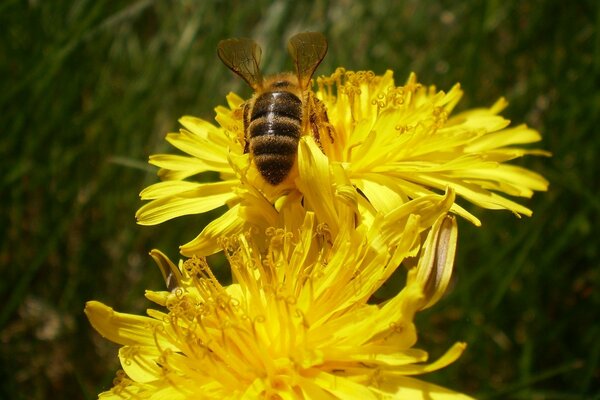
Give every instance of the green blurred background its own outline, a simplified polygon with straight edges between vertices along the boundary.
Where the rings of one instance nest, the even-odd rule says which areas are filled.
[[[311,29],[326,33],[331,48],[317,74],[329,74],[338,66],[382,72],[392,68],[399,84],[414,70],[421,81],[446,90],[459,81],[466,91],[460,109],[490,104],[503,95],[511,102],[504,114],[516,123],[524,122],[544,133],[543,148],[553,152],[554,158],[529,158],[520,163],[547,176],[551,190],[523,203],[534,210],[534,217],[519,220],[507,212],[475,211],[485,224],[478,229],[461,220],[456,276],[448,297],[419,318],[420,345],[436,357],[456,341],[468,341],[468,350],[456,364],[424,378],[481,398],[564,399],[599,398],[600,308],[598,253],[599,192],[597,128],[600,124],[600,3],[596,1],[422,1],[376,2],[355,0],[303,2],[189,1],[9,1],[0,2],[0,164],[1,168],[0,209],[0,374],[2,399],[95,398],[98,392],[109,388],[117,367],[116,346],[101,338],[89,325],[82,311],[86,300],[98,299],[122,311],[141,312],[151,304],[142,297],[145,288],[162,289],[162,277],[146,253],[157,246],[176,260],[178,245],[189,240],[206,224],[206,216],[182,218],[156,227],[138,227],[133,218],[140,189],[157,180],[155,170],[145,163],[149,154],[171,150],[164,140],[165,133],[178,129],[177,119],[186,113],[212,120],[214,109],[231,89],[247,95],[251,92],[216,57],[216,44],[221,38],[251,36],[263,44],[263,69],[273,72],[291,67],[284,47],[291,34]]]

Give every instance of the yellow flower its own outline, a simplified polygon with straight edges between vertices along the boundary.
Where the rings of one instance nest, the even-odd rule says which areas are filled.
[[[320,144],[316,143],[309,134],[300,139],[297,162],[287,180],[274,188],[261,178],[249,155],[244,153],[244,134],[241,107],[243,100],[233,93],[227,97],[229,107],[216,107],[216,117],[219,127],[194,117],[185,117],[180,120],[184,128],[180,132],[167,135],[167,141],[188,155],[155,155],[150,157],[150,163],[160,167],[159,176],[163,181],[142,190],[141,199],[150,201],[138,210],[136,217],[141,225],[154,225],[178,216],[205,212],[226,204],[230,208],[224,215],[210,223],[199,236],[181,248],[183,255],[207,255],[218,251],[217,238],[242,232],[254,226],[263,230],[267,226],[286,227],[300,224],[306,211],[315,211],[318,222],[335,223],[335,207],[328,199],[335,198],[354,204],[357,220],[364,222],[413,199],[445,191],[448,186],[462,199],[488,209],[507,209],[518,215],[531,215],[531,210],[503,196],[531,197],[535,190],[547,190],[548,182],[538,174],[506,162],[527,154],[548,154],[539,150],[528,150],[512,146],[540,141],[539,133],[523,125],[509,128],[509,121],[497,115],[507,104],[502,98],[490,108],[474,109],[450,116],[462,93],[458,84],[447,93],[418,84],[413,73],[404,86],[396,86],[390,70],[380,77],[368,72],[352,72],[338,69],[332,76],[317,78],[319,90],[315,93],[327,109],[330,125],[320,127]],[[217,171],[223,180],[215,183],[202,183],[185,180],[207,171]],[[457,203],[450,210],[479,226],[481,222]],[[291,214],[295,222],[287,219]]]
[[[297,231],[270,229],[267,233],[269,244],[263,251],[253,237],[243,234],[222,240],[236,283],[224,287],[216,280],[203,258],[194,257],[176,266],[157,250],[151,253],[168,280],[171,291],[147,292],[147,298],[166,308],[166,312],[150,309],[147,317],[119,313],[99,302],[89,301],[85,311],[92,325],[106,338],[122,345],[119,355],[123,371],[119,373],[112,389],[99,395],[101,399],[167,398],[172,399],[465,399],[469,397],[411,377],[442,368],[456,360],[465,348],[463,343],[454,344],[439,360],[427,363],[427,352],[413,347],[417,339],[414,317],[416,312],[435,303],[444,292],[452,271],[456,234],[456,222],[445,214],[453,200],[451,192],[445,197],[416,207],[429,207],[425,215],[436,220],[433,224],[412,213],[414,206],[401,206],[389,214],[375,218],[370,225],[342,224],[335,240],[319,227],[313,212],[306,213],[302,225]],[[419,263],[407,271],[406,287],[385,303],[380,305],[368,304],[369,297],[400,267],[403,258],[417,256]],[[429,226],[426,242],[421,247],[418,235]],[[414,203],[427,203],[418,198]]]
[[[319,88],[318,95],[327,106],[329,118],[335,129],[335,141],[325,150],[332,163],[341,163],[353,184],[366,196],[376,209],[385,210],[399,202],[404,202],[452,186],[457,196],[484,208],[509,210],[518,215],[531,215],[531,210],[508,199],[500,194],[530,198],[535,190],[547,191],[548,182],[540,175],[523,168],[503,163],[527,154],[548,155],[545,151],[523,149],[509,146],[537,142],[541,139],[540,134],[524,125],[508,128],[509,121],[498,115],[508,104],[502,98],[489,108],[473,109],[450,116],[463,94],[458,83],[447,93],[419,84],[414,73],[410,75],[405,85],[396,87],[390,70],[382,76],[376,76],[371,72],[353,72],[339,69],[330,77],[318,79]],[[454,205],[451,210],[480,226],[478,219],[458,205]]]

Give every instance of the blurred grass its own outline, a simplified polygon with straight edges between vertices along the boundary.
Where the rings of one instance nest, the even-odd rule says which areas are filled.
[[[109,386],[118,366],[115,347],[97,336],[81,313],[86,300],[99,299],[123,311],[142,312],[149,304],[142,296],[144,288],[162,288],[160,275],[146,253],[152,248],[160,248],[176,260],[178,245],[192,238],[207,222],[206,216],[184,218],[152,228],[136,226],[133,215],[139,206],[138,191],[156,180],[155,170],[146,165],[147,155],[168,149],[163,135],[177,129],[177,117],[190,114],[209,119],[228,91],[250,92],[214,56],[217,41],[238,35],[256,38],[263,46],[265,71],[286,69],[285,41],[295,32],[312,29],[326,33],[331,49],[318,73],[331,73],[339,65],[349,69],[394,70],[398,83],[414,70],[422,81],[446,89],[460,81],[466,93],[461,108],[492,104],[501,95],[512,103],[505,114],[516,123],[525,122],[544,133],[543,147],[555,154],[551,159],[526,159],[524,164],[551,179],[551,189],[527,202],[535,216],[520,221],[507,213],[476,211],[485,224],[478,229],[461,222],[456,278],[449,296],[418,320],[422,346],[437,356],[456,340],[468,341],[468,351],[455,365],[425,378],[482,398],[567,399],[600,398],[600,325],[597,314],[600,307],[597,228],[600,212],[598,166],[600,111],[600,5],[594,1],[494,1],[373,3],[359,0],[303,2],[178,1],[94,2],[82,0],[49,2],[12,0],[0,3],[0,55],[2,130],[0,137],[1,196],[0,219],[1,308],[0,313],[0,399],[91,398]]]

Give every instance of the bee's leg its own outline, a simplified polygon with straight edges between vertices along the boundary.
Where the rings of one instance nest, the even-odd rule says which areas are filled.
[[[250,120],[250,106],[249,102],[245,102],[243,106],[243,114],[244,136],[244,142],[245,140],[244,149],[244,153],[248,153],[249,151],[249,138],[248,136]]]
[[[310,121],[310,125],[312,132],[312,134],[316,142],[322,150],[322,147],[320,139],[319,124],[319,119],[316,113],[317,112],[310,112],[309,117]]]
[[[316,141],[321,148],[320,134],[319,129],[327,131],[327,134],[331,143],[335,141],[332,132],[334,131],[333,126],[329,121],[326,109],[323,103],[316,97],[312,96],[311,106],[310,121],[311,127]]]

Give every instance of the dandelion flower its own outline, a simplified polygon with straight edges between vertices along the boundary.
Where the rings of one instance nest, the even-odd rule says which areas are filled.
[[[469,397],[412,377],[445,367],[455,361],[466,347],[463,343],[455,344],[437,360],[427,363],[427,352],[414,347],[418,336],[413,318],[417,312],[435,303],[443,293],[451,273],[456,239],[456,222],[444,212],[450,205],[445,200],[438,202],[437,211],[427,214],[437,222],[425,223],[404,205],[383,218],[377,218],[369,225],[344,224],[333,241],[320,229],[313,212],[307,212],[299,230],[269,229],[269,244],[264,251],[254,241],[254,237],[242,234],[222,240],[234,277],[234,284],[223,286],[216,280],[203,258],[193,257],[176,266],[157,250],[151,253],[171,283],[171,291],[147,292],[146,297],[167,311],[148,310],[148,317],[120,313],[96,301],[88,302],[85,311],[95,329],[108,339],[122,345],[119,356],[123,370],[118,373],[112,389],[99,395],[101,399],[165,398],[180,399],[465,399]],[[367,303],[370,297],[400,266],[403,258],[417,256],[419,263],[407,271],[406,286],[386,303],[378,305]],[[420,245],[419,235],[425,225],[431,226],[425,243]]]
[[[472,109],[452,116],[452,111],[463,95],[458,83],[447,93],[419,84],[415,74],[410,75],[405,85],[396,87],[390,70],[378,77],[371,72],[352,72],[339,69],[330,77],[318,79],[319,88],[318,95],[327,106],[329,117],[335,129],[335,141],[327,146],[326,153],[332,163],[341,163],[353,183],[378,210],[385,210],[398,201],[404,202],[452,186],[457,196],[484,208],[509,210],[518,215],[531,215],[531,210],[506,198],[502,194],[530,198],[534,191],[547,191],[548,182],[538,174],[520,167],[504,163],[527,154],[548,155],[547,152],[508,146],[538,142],[541,138],[539,133],[523,125],[508,128],[509,121],[498,115],[508,104],[502,98],[489,108]],[[478,219],[458,205],[454,205],[451,210],[480,226]]]
[[[490,107],[470,110],[451,115],[462,94],[458,84],[447,93],[419,84],[412,73],[404,86],[396,86],[390,70],[380,77],[371,72],[355,72],[339,69],[331,76],[318,78],[317,96],[327,108],[329,125],[320,127],[319,144],[308,134],[301,138],[296,163],[288,179],[278,186],[271,186],[262,179],[248,154],[244,154],[244,133],[241,108],[243,100],[233,93],[227,97],[228,107],[216,107],[218,127],[197,118],[185,117],[180,120],[183,126],[180,132],[167,134],[167,141],[187,155],[155,155],[150,157],[150,163],[159,167],[160,182],[142,190],[141,199],[150,201],[138,210],[136,217],[141,225],[152,225],[183,215],[202,213],[226,204],[230,210],[210,223],[198,237],[182,247],[183,255],[207,255],[218,250],[218,237],[239,233],[267,219],[273,223],[281,219],[278,213],[292,214],[301,221],[306,210],[314,210],[320,223],[322,217],[316,209],[334,208],[322,195],[323,191],[355,203],[357,219],[372,219],[376,215],[423,196],[442,193],[449,187],[454,190],[460,203],[469,202],[488,209],[506,209],[517,215],[531,215],[531,210],[506,197],[511,196],[530,198],[534,191],[545,191],[549,183],[538,174],[507,162],[528,154],[547,155],[542,151],[515,147],[539,141],[539,133],[523,125],[509,127],[510,122],[499,115],[507,102],[502,98]],[[222,182],[200,183],[188,179],[207,171],[219,172]],[[480,220],[455,202],[450,210],[479,226]]]

